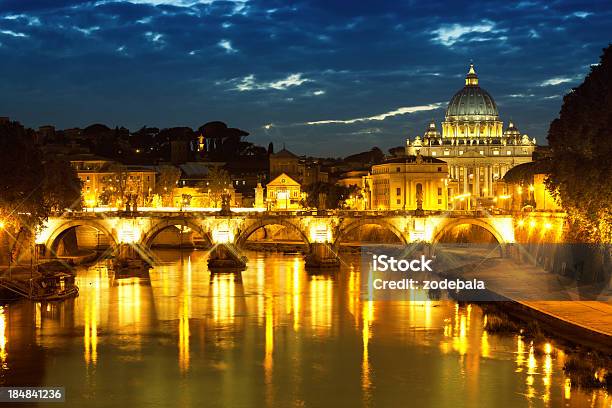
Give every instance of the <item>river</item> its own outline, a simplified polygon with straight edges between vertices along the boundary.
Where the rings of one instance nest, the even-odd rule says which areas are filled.
[[[527,341],[518,336],[489,334],[483,330],[484,314],[476,305],[459,305],[452,301],[361,301],[359,257],[346,255],[341,270],[334,274],[310,275],[305,271],[302,256],[248,251],[248,268],[240,275],[208,273],[205,251],[182,252],[166,250],[155,251],[160,263],[144,278],[115,279],[104,261],[77,271],[78,298],[60,303],[42,304],[23,301],[0,307],[0,380],[3,385],[64,386],[67,407],[168,407],[172,406],[241,407],[383,407],[406,406],[431,407],[517,407],[532,406],[609,407],[612,400],[604,391],[585,391],[573,386],[562,370],[565,354],[552,346],[551,353],[535,354]]]

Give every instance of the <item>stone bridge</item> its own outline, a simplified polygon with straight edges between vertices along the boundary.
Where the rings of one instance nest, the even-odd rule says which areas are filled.
[[[90,212],[68,213],[58,216],[50,217],[44,227],[36,236],[36,243],[45,249],[45,253],[53,254],[63,236],[71,229],[80,226],[92,227],[106,235],[113,245],[126,244],[137,244],[149,248],[158,234],[165,229],[174,226],[183,226],[191,228],[212,245],[224,243],[242,247],[250,235],[259,229],[268,225],[281,225],[299,234],[309,250],[316,244],[326,244],[336,251],[351,231],[367,225],[377,225],[392,232],[405,244],[419,242],[436,243],[445,233],[456,226],[465,224],[478,226],[489,232],[502,247],[515,241],[513,217],[509,215],[491,215],[481,211],[427,212],[419,215],[413,211],[399,212],[345,211],[245,212],[223,215],[218,212],[165,212],[147,211],[143,212]]]

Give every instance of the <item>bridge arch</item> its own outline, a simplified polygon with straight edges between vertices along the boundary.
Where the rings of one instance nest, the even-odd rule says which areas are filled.
[[[66,233],[73,228],[84,226],[93,228],[101,232],[108,237],[113,247],[117,245],[117,240],[112,231],[107,228],[104,224],[96,220],[72,220],[61,224],[50,234],[45,244],[46,252],[50,255],[54,255],[57,251],[59,243]]]
[[[182,218],[180,219],[165,219],[152,226],[149,230],[145,232],[141,239],[141,243],[148,248],[150,248],[158,234],[167,228],[174,226],[183,226],[188,227],[198,233],[202,238],[206,240],[210,247],[212,244],[212,240],[210,234],[203,229],[201,225],[193,220]]]
[[[279,225],[290,229],[295,232],[297,232],[304,242],[307,247],[307,251],[310,252],[310,247],[311,243],[307,233],[302,230],[298,225],[284,219],[274,218],[263,218],[251,223],[243,230],[239,234],[236,240],[236,245],[241,248],[246,242],[250,235],[259,229],[269,225]]]
[[[489,223],[479,219],[469,218],[456,218],[451,221],[447,222],[443,222],[434,232],[432,236],[432,243],[437,244],[444,235],[449,232],[454,228],[461,225],[471,225],[479,227],[485,230],[491,234],[495,239],[499,245],[505,245],[506,241],[500,232]]]
[[[340,226],[337,231],[333,246],[336,249],[338,249],[343,239],[352,231],[366,225],[377,225],[385,229],[390,231],[400,240],[402,244],[407,245],[408,243],[404,233],[391,222],[382,219],[374,218],[360,218],[351,222],[344,226]]]

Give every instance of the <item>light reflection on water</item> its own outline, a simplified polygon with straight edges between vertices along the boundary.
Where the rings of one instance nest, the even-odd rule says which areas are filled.
[[[67,387],[67,406],[385,406],[551,406],[610,406],[610,398],[602,391],[584,391],[574,388],[563,372],[564,353],[546,345],[543,355],[536,354],[532,345],[520,336],[500,336],[483,331],[485,317],[478,306],[457,304],[451,301],[363,301],[360,295],[361,278],[359,258],[347,258],[348,265],[336,274],[308,275],[300,256],[248,252],[249,266],[241,275],[207,273],[205,252],[179,253],[175,251],[159,251],[163,263],[150,271],[149,277],[118,278],[109,273],[104,263],[78,271],[79,298],[61,303],[37,304],[22,302],[0,307],[0,378],[4,385],[59,385]]]

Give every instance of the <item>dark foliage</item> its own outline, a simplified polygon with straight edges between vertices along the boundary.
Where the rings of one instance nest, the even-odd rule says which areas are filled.
[[[559,117],[552,122],[548,134],[548,141],[551,148],[551,171],[547,182],[549,187],[560,199],[563,206],[568,211],[573,237],[582,241],[598,243],[612,241],[612,207],[609,202],[612,195],[612,119],[612,46],[608,46],[604,51],[600,64],[593,67],[583,83],[564,97],[564,101]]]

